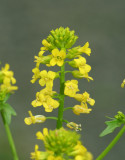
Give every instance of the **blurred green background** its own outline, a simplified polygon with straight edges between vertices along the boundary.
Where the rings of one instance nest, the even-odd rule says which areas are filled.
[[[33,108],[31,105],[31,101],[35,99],[35,93],[40,90],[40,86],[37,84],[31,84],[30,82],[32,75],[32,70],[35,66],[34,59],[34,55],[37,55],[41,46],[41,41],[48,36],[50,30],[55,29],[61,26],[65,27],[69,27],[74,30],[79,37],[77,41],[76,45],[84,45],[85,42],[89,41],[92,52],[91,56],[87,58],[87,63],[92,66],[92,70],[90,74],[94,79],[94,81],[89,83],[85,80],[79,80],[79,87],[82,92],[87,91],[96,102],[90,115],[83,115],[77,116],[72,113],[71,110],[66,113],[64,117],[71,121],[82,124],[83,129],[81,133],[82,137],[81,138],[84,144],[93,154],[95,158],[99,155],[101,151],[105,148],[117,133],[118,129],[114,133],[103,138],[99,138],[99,134],[105,127],[104,121],[106,120],[105,116],[109,116],[112,117],[120,110],[125,113],[125,90],[120,87],[122,81],[125,77],[125,23],[125,0],[101,0],[103,1],[95,0],[62,0],[64,1],[56,0],[24,0],[18,1],[14,0],[8,1],[4,1],[0,0],[0,60],[2,64],[9,63],[15,74],[19,88],[9,100],[9,103],[13,106],[17,113],[17,116],[12,118],[12,123],[10,126],[15,142],[20,159],[21,160],[28,160],[30,156],[30,152],[34,151],[35,144],[39,144],[43,150],[43,144],[37,140],[35,134],[38,130],[42,130],[44,126],[51,129],[55,129],[55,121],[49,120],[42,124],[27,126],[24,123],[24,119],[28,114],[28,110],[32,110],[33,114],[57,115],[57,111],[50,113],[45,113],[43,108]],[[0,118],[0,160],[12,160],[10,150],[1,117]],[[125,135],[124,135],[117,144],[107,156],[104,160],[125,160],[125,150],[124,152],[125,144]],[[70,98],[67,98],[65,104],[67,107],[72,106],[78,102]],[[56,80],[56,85],[54,89],[58,91],[59,84],[58,80]],[[73,78],[68,73],[66,79],[70,79]],[[42,69],[47,69],[44,65]]]

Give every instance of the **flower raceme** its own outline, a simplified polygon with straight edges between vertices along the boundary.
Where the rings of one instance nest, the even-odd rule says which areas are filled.
[[[89,94],[86,91],[82,94],[77,93],[80,91],[78,87],[78,80],[74,79],[70,80],[65,80],[65,73],[71,73],[74,78],[80,79],[84,78],[89,81],[94,79],[88,75],[91,70],[91,66],[87,64],[87,61],[85,57],[82,56],[85,54],[90,56],[91,50],[89,47],[89,42],[87,42],[82,46],[72,47],[75,43],[78,38],[75,34],[75,32],[70,30],[68,27],[66,28],[61,27],[51,31],[49,35],[46,39],[42,40],[42,46],[37,56],[34,57],[36,65],[34,69],[32,70],[33,74],[32,78],[31,83],[39,82],[40,87],[43,87],[36,94],[36,99],[31,102],[32,107],[44,106],[45,112],[51,112],[58,107],[58,117],[47,117],[40,115],[33,116],[29,110],[30,117],[25,118],[25,123],[28,125],[38,123],[43,123],[47,119],[53,119],[57,121],[56,131],[49,131],[46,129],[43,130],[43,133],[37,131],[37,138],[44,142],[46,151],[45,152],[39,151],[37,144],[35,147],[35,151],[31,155],[31,159],[40,160],[63,160],[67,159],[82,160],[92,160],[92,156],[87,150],[79,141],[79,136],[74,132],[66,130],[62,128],[63,124],[64,123],[68,124],[66,126],[77,131],[81,131],[81,125],[77,124],[74,122],[68,122],[63,116],[64,111],[68,109],[72,109],[73,113],[77,115],[84,114],[88,114],[92,109],[88,108],[87,104],[94,105],[95,101],[94,99],[90,98]],[[81,103],[80,105],[76,105],[73,107],[69,107],[65,108],[64,104],[65,96],[68,96],[75,99]],[[59,77],[60,83],[60,89],[59,93],[52,90],[54,86],[54,80]],[[41,70],[41,65],[45,65],[52,68],[57,66],[59,70],[55,72],[51,70]],[[65,63],[76,69],[72,71],[65,71]]]
[[[12,92],[18,89],[18,87],[13,85],[16,83],[16,79],[12,76],[14,75],[13,71],[10,71],[9,68],[10,68],[9,64],[5,64],[5,67],[2,67],[1,71],[0,69],[0,85],[1,83],[0,88],[0,95],[10,93],[14,93]]]
[[[34,73],[31,82],[34,83],[38,80],[41,87],[46,87],[40,91],[36,93],[36,99],[31,103],[33,107],[43,106],[44,107],[46,112],[52,112],[54,108],[55,109],[59,107],[59,111],[59,112],[64,110],[60,108],[63,107],[64,109],[64,105],[62,105],[65,95],[71,97],[72,97],[81,102],[81,105],[75,105],[72,110],[77,116],[81,113],[90,113],[91,109],[87,108],[87,103],[91,104],[89,105],[94,105],[95,101],[89,97],[89,93],[87,96],[87,92],[82,95],[77,93],[79,90],[78,85],[78,81],[76,80],[69,80],[65,81],[65,63],[67,63],[74,68],[78,68],[78,70],[71,71],[67,71],[67,72],[71,72],[74,77],[77,78],[85,78],[89,81],[94,79],[88,75],[91,69],[90,65],[86,64],[86,59],[81,55],[84,53],[90,57],[91,51],[89,47],[89,42],[86,42],[85,45],[72,48],[71,49],[72,46],[76,41],[78,37],[74,35],[75,31],[71,31],[67,28],[60,27],[59,29],[53,30],[51,31],[49,36],[41,42],[43,46],[42,46],[39,53],[38,52],[38,56],[35,56],[36,67],[31,71]],[[56,65],[59,67],[61,67],[61,71],[56,72],[43,70],[41,72],[40,68],[40,64],[44,64],[49,67],[51,66],[52,67]],[[53,87],[53,82],[55,78],[60,78],[60,93],[56,93],[52,91]],[[53,97],[59,99],[57,100],[53,99]],[[57,117],[62,121],[63,117],[61,118]],[[46,56],[46,51],[48,52]],[[72,59],[74,60],[69,60]]]

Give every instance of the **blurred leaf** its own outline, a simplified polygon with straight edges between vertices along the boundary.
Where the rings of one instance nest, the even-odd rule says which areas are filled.
[[[1,101],[0,104],[0,112],[4,107],[4,105]]]
[[[115,129],[116,128],[122,126],[120,125],[124,123],[123,122],[116,119],[112,119],[114,120],[108,121],[105,122],[107,126],[107,128],[98,136],[102,137],[113,132]]]
[[[9,93],[5,95],[7,96],[4,98],[4,103],[7,101],[11,94]]]
[[[15,111],[9,104],[5,103],[4,103],[2,108],[2,112],[4,116],[6,123],[9,124],[11,123],[11,118],[12,114],[14,116],[16,116],[16,112]]]

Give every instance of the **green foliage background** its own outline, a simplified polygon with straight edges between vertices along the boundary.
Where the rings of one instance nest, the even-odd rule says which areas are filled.
[[[30,152],[34,150],[34,146],[37,142],[42,148],[42,142],[37,141],[35,135],[36,131],[41,130],[44,126],[53,129],[55,128],[55,121],[48,121],[41,125],[36,125],[26,126],[24,123],[24,118],[28,115],[27,111],[31,109],[34,114],[40,114],[51,115],[51,113],[46,114],[42,108],[33,108],[30,104],[33,99],[35,99],[35,93],[40,90],[39,85],[29,83],[33,74],[31,71],[34,66],[34,55],[37,55],[41,46],[42,39],[46,38],[51,30],[61,26],[70,28],[75,30],[79,38],[77,41],[76,45],[81,45],[88,41],[89,41],[92,52],[91,56],[87,57],[87,61],[92,67],[90,74],[94,79],[94,81],[89,83],[85,80],[79,80],[79,87],[82,92],[87,91],[96,101],[93,111],[88,115],[81,115],[78,117],[71,112],[71,110],[66,112],[65,117],[70,121],[82,124],[82,140],[86,147],[93,153],[95,157],[104,149],[118,132],[118,129],[112,134],[99,139],[99,135],[105,127],[104,121],[106,120],[105,116],[113,117],[119,109],[125,114],[125,90],[120,87],[122,81],[125,77],[125,30],[125,0],[107,0],[103,1],[93,0],[62,0],[64,1],[56,0],[23,0],[19,1],[11,0],[4,1],[0,0],[0,60],[2,64],[9,63],[12,71],[14,71],[19,89],[15,94],[11,96],[9,103],[13,106],[17,113],[17,117],[12,117],[12,124],[10,125],[17,148],[19,154],[20,160],[30,159]],[[0,118],[0,160],[12,160],[11,154],[1,117]],[[124,159],[125,155],[124,149],[125,145],[123,136],[116,146],[112,150],[105,159],[110,160]],[[65,104],[68,107],[73,106],[77,102],[67,97]],[[56,86],[53,88],[58,91],[59,81],[55,80]],[[66,79],[70,79],[73,77],[68,73]],[[55,66],[52,70],[56,71],[59,69]],[[44,65],[41,69],[47,69]],[[58,114],[55,110],[52,114]]]

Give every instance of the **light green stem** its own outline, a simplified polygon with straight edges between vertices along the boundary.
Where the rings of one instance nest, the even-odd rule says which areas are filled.
[[[64,108],[64,111],[71,109],[73,109],[73,107],[66,107],[68,108]]]
[[[8,135],[8,140],[10,145],[13,156],[13,160],[19,160],[16,150],[14,142],[12,137],[11,132],[7,123],[4,116],[3,112],[1,110],[1,113],[4,125],[6,131],[7,137]]]
[[[106,148],[96,159],[97,160],[102,160],[108,153],[113,147],[117,142],[123,134],[125,131],[125,124],[122,129],[121,129],[117,135],[112,141]]]
[[[60,92],[59,99],[60,105],[58,111],[58,117],[57,124],[56,128],[58,129],[62,127],[63,117],[64,103],[64,97],[65,97],[64,93],[64,89],[65,77],[65,67],[63,63],[63,66],[61,68],[60,83]]]
[[[58,120],[57,117],[46,117],[46,119],[51,119]]]

